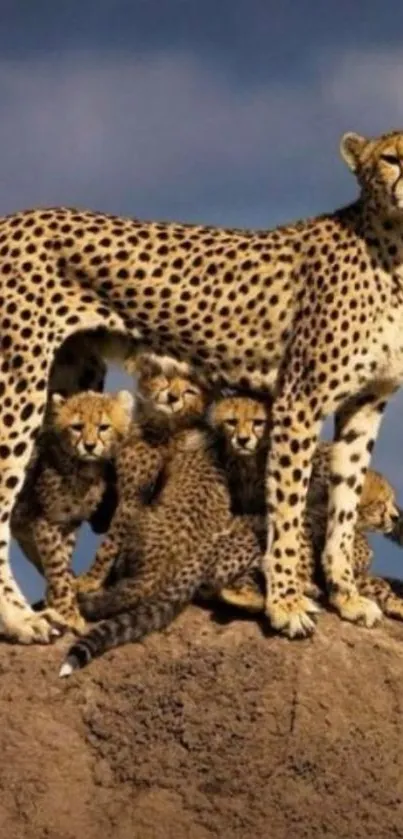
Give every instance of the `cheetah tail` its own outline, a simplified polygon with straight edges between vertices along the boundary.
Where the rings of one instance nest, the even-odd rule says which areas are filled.
[[[108,650],[130,642],[138,642],[150,632],[162,629],[171,623],[187,604],[191,598],[191,596],[164,602],[160,597],[139,602],[134,609],[103,621],[75,643],[69,650],[59,672],[59,677],[69,677],[75,670],[85,667],[93,659],[101,655]]]

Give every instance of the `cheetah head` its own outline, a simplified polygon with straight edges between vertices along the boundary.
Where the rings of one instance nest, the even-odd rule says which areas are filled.
[[[340,148],[342,156],[349,167],[353,171],[365,194],[373,201],[387,214],[394,214],[403,212],[403,132],[394,131],[373,139],[369,139],[354,133],[347,133],[342,136]]]
[[[269,421],[269,406],[263,398],[236,394],[219,398],[213,402],[208,411],[208,422],[213,431],[217,434],[228,450],[233,451],[245,457],[253,455],[267,442]]]
[[[358,523],[363,529],[387,533],[393,530],[399,518],[399,510],[397,503],[395,492],[385,477],[379,473],[369,469],[365,480],[358,510]]]
[[[131,422],[134,400],[132,395],[127,391],[121,391],[116,394],[102,394],[92,391],[84,391],[67,398],[59,394],[53,394],[51,398],[51,424],[59,439],[63,449],[81,460],[92,461],[111,458],[117,446],[127,433]]]
[[[206,409],[207,399],[206,390],[191,373],[188,365],[169,358],[165,356],[160,357],[150,354],[139,357],[136,363],[138,383],[139,413],[141,417],[152,423],[172,425],[176,427],[185,427],[202,418]]]

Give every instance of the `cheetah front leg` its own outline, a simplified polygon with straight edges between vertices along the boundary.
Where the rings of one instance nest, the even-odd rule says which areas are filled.
[[[144,505],[141,496],[141,490],[155,483],[164,463],[162,451],[151,448],[141,440],[122,448],[117,464],[117,493],[119,497],[129,499],[127,503],[122,501],[117,507],[111,521],[110,527],[98,550],[94,561],[87,572],[75,580],[76,593],[84,594],[98,591],[106,580],[128,537],[132,548],[136,540],[136,519],[140,516]]]
[[[56,523],[40,518],[32,522],[30,528],[32,536],[32,541],[41,560],[44,575],[47,583],[46,596],[47,606],[57,612],[59,623],[79,633],[85,629],[86,624],[79,611],[74,585],[75,580],[71,567],[72,557],[76,541],[76,531],[66,532]]]
[[[349,401],[337,415],[335,441],[331,450],[329,509],[325,548],[322,561],[330,601],[343,619],[355,622],[360,622],[369,628],[381,619],[381,612],[376,603],[360,594],[354,579],[353,550],[359,501],[372,450],[380,425],[386,402],[385,397],[393,392],[394,388],[383,388],[382,394],[368,392]]]
[[[312,462],[321,425],[320,411],[312,409],[312,401],[297,386],[289,382],[275,400],[272,411],[271,434],[271,449],[269,454],[267,471],[268,547],[262,563],[267,589],[266,612],[273,627],[291,638],[310,634],[314,628],[314,622],[311,616],[318,612],[318,605],[304,594],[298,572],[302,530],[307,497],[307,490],[312,468]]]
[[[10,527],[11,517],[15,502],[23,483],[33,444],[32,437],[40,426],[46,402],[46,391],[42,389],[30,391],[23,374],[10,376],[3,371],[8,362],[4,362],[0,375],[0,391],[1,395],[0,414],[0,460],[1,464],[0,481],[0,632],[10,639],[24,644],[37,643],[48,643],[60,633],[58,627],[58,616],[50,608],[38,613],[32,610],[25,598],[19,590],[12,575],[9,560],[9,549],[11,536]],[[41,365],[38,372],[38,378],[44,374]],[[2,336],[3,342],[7,336],[3,329]],[[7,403],[13,407],[13,414]]]
[[[129,526],[130,518],[124,515],[124,510],[120,509],[112,520],[110,529],[104,538],[97,551],[95,559],[88,571],[78,577],[74,581],[74,586],[77,594],[86,594],[98,591],[103,585],[108,575],[122,550],[129,531]]]

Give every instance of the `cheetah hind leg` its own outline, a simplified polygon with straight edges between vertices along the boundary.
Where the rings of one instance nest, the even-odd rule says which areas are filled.
[[[386,402],[393,389],[388,386],[383,392],[367,392],[364,402],[360,397],[351,398],[336,414],[335,441],[331,450],[331,475],[338,474],[338,480],[330,484],[329,511],[325,549],[321,558],[331,605],[336,609],[342,619],[361,624],[370,629],[382,619],[382,611],[372,597],[368,598],[358,591],[354,573],[354,538],[358,507],[361,495],[363,481],[370,461],[370,453],[377,436]],[[350,480],[352,462],[357,479]]]
[[[262,552],[259,539],[254,531],[247,522],[247,517],[234,519],[231,533],[223,534],[210,549],[210,564],[214,569],[216,597],[222,601],[252,613],[260,613],[265,611],[266,598],[265,593],[264,576],[260,570]],[[307,606],[312,615],[320,611],[318,606],[305,597]],[[260,575],[264,578],[259,582]]]
[[[372,599],[379,605],[385,615],[391,618],[403,621],[403,599],[398,596],[392,589],[388,581],[378,577],[370,576],[357,581],[360,594]]]

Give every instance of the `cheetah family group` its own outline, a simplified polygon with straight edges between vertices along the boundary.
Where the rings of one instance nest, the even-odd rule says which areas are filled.
[[[265,476],[269,454],[270,395],[207,387],[183,363],[149,354],[139,354],[132,363],[138,378],[136,405],[130,391],[110,395],[88,389],[69,396],[51,392],[44,423],[11,519],[12,531],[26,555],[47,579],[46,601],[57,622],[82,636],[71,648],[59,674],[67,676],[99,654],[122,643],[139,640],[150,631],[164,627],[196,595],[205,599],[217,598],[252,612],[264,612],[264,583],[260,571],[267,539],[266,524]],[[354,576],[360,593],[372,598],[385,614],[403,619],[403,601],[394,594],[387,581],[369,575],[372,554],[364,531],[373,530],[391,534],[400,517],[393,489],[384,477],[370,469],[366,476],[358,512],[353,555]],[[320,442],[314,456],[298,564],[298,577],[311,614],[319,610],[317,604],[325,593],[320,571],[320,556],[325,542],[332,444]],[[72,575],[71,562],[77,528],[84,521],[106,535],[88,572],[76,578]],[[86,620],[99,622],[86,632]]]
[[[102,651],[166,625],[195,595],[222,599],[253,611],[265,611],[273,628],[291,638],[314,631],[318,600],[324,598],[343,618],[372,627],[384,613],[401,618],[403,607],[386,582],[369,575],[371,554],[364,531],[374,528],[393,535],[400,520],[394,493],[385,478],[367,469],[385,406],[403,380],[403,132],[392,132],[371,140],[350,132],[341,139],[341,154],[361,188],[357,201],[335,212],[271,230],[250,231],[137,220],[64,208],[28,210],[0,219],[0,625],[3,635],[21,643],[49,642],[64,624],[80,635],[62,666],[60,675],[67,675]],[[38,613],[29,606],[12,577],[8,555],[11,533],[47,580],[46,608]],[[84,520],[105,536],[89,573],[75,580],[70,567],[78,525]],[[119,359],[138,375],[138,393],[102,393],[107,359]],[[333,444],[317,444],[324,419],[335,413]],[[86,632],[86,621],[100,621]]]

